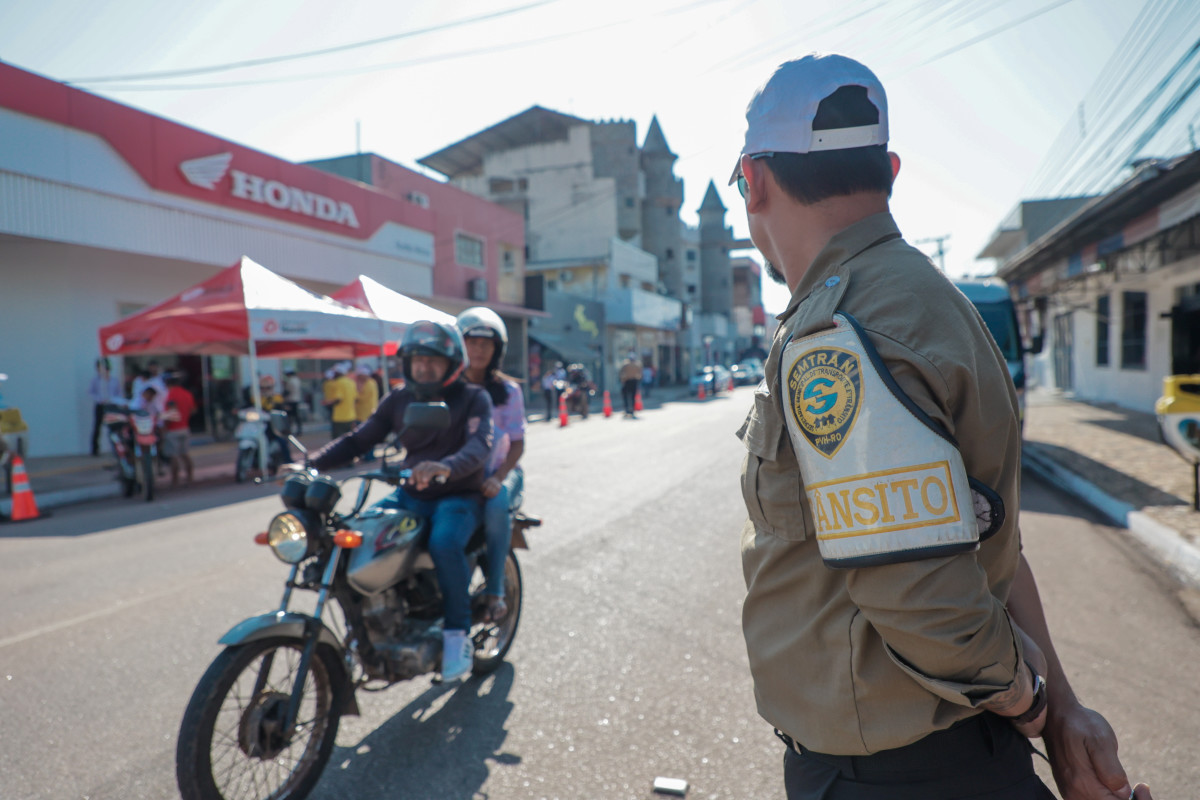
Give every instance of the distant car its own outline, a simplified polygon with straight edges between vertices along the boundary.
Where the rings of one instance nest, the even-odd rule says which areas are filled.
[[[728,388],[730,372],[723,367],[717,366],[705,366],[696,369],[689,381],[689,387],[692,394],[697,394],[702,384],[706,393],[711,395]]]
[[[735,385],[756,385],[764,379],[764,372],[762,362],[755,360],[747,360],[743,362],[735,364],[731,367],[731,370]]]

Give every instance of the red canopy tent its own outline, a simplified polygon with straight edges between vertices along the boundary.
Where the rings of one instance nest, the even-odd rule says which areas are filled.
[[[245,257],[215,276],[163,302],[99,329],[101,350],[105,355],[158,354],[238,355],[281,357],[340,358],[379,354],[383,334],[380,321],[371,314],[309,291]]]
[[[243,256],[242,260],[203,282],[162,302],[98,330],[101,350],[105,355],[160,354],[224,355],[249,355],[251,375],[258,374],[257,357],[350,358],[380,354],[384,334],[381,321],[371,314],[309,291]],[[258,381],[249,381],[255,406],[262,406]],[[260,458],[265,469],[265,446],[260,446]]]
[[[385,286],[369,277],[360,275],[356,280],[332,293],[330,298],[370,313],[383,322],[383,336],[385,351],[388,355],[395,355],[399,341],[412,323],[423,320],[428,320],[455,325],[455,317]]]

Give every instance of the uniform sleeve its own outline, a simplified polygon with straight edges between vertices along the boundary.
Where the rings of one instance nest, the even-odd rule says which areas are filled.
[[[392,392],[375,410],[370,417],[353,430],[325,446],[311,460],[312,466],[322,471],[343,465],[368,451],[377,444],[384,440],[393,429],[397,403],[399,402],[399,392]]]
[[[1016,559],[1019,540],[1013,521],[981,550],[950,556],[848,570],[845,583],[851,598],[885,642],[889,656],[909,676],[937,696],[960,705],[976,707],[1012,684],[1023,655],[1003,601],[1008,587],[993,587],[981,559],[1001,557]],[[940,368],[897,342],[872,335],[872,340],[902,389],[923,410],[953,433],[975,429],[975,417],[1012,412],[979,392],[975,381],[970,386],[954,371]],[[995,486],[986,470],[979,469],[984,461],[995,462],[996,458],[982,458],[971,452],[978,444],[960,441],[967,473]],[[970,372],[970,365],[963,365],[962,373]]]
[[[493,440],[493,408],[488,394],[483,390],[474,391],[467,413],[468,437],[463,447],[449,457],[442,460],[452,470],[447,482],[458,480],[482,468],[490,456]]]

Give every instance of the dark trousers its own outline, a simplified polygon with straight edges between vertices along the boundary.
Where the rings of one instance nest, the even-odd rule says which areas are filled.
[[[634,409],[636,396],[639,384],[639,380],[635,379],[631,379],[622,382],[622,396],[625,412],[627,414],[634,414]]]
[[[803,755],[788,747],[783,762],[787,800],[945,800],[968,797],[972,800],[1054,800],[1054,796],[1033,771],[1031,744],[1006,722],[989,713],[983,713],[903,747],[866,756],[835,756],[805,751]]]
[[[94,416],[91,440],[91,453],[94,456],[99,454],[99,443],[102,426],[102,419],[104,414],[105,404],[98,403],[94,405]]]
[[[546,405],[546,420],[549,421],[557,414],[556,407],[558,400],[558,392],[554,389],[543,389]]]

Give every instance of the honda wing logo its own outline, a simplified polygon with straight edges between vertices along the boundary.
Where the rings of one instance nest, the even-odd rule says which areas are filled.
[[[186,161],[179,164],[179,170],[192,185],[211,190],[222,180],[228,171],[233,157],[233,153],[223,153]]]
[[[233,153],[222,153],[181,162],[178,167],[188,182],[200,188],[214,190],[229,172],[231,177],[230,196],[273,208],[355,228],[361,227],[352,204],[309,191],[235,169],[230,170]]]

